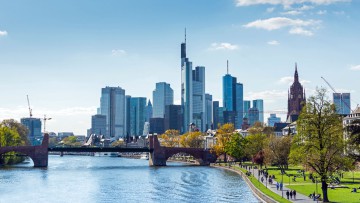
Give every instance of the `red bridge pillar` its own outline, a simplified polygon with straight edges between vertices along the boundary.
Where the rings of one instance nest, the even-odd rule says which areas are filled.
[[[166,166],[166,153],[165,149],[161,147],[157,137],[157,135],[153,135],[148,138],[150,138],[150,142],[149,144],[151,152],[148,154],[150,154],[149,159],[149,165],[152,166]]]
[[[34,163],[34,167],[47,167],[48,165],[48,152],[49,136],[48,134],[44,134],[44,139],[43,137],[42,143],[40,146],[36,146],[33,148],[35,148],[33,153],[31,157]]]

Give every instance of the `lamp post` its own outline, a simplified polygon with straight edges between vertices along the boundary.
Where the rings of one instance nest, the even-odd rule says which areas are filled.
[[[282,177],[281,186],[283,185],[283,177],[284,173],[282,169],[281,173]],[[282,194],[282,198],[284,198],[283,193],[283,187],[281,187]]]
[[[47,120],[51,120],[53,118],[47,118],[45,114],[43,119],[44,121],[44,134],[46,131],[46,122]]]

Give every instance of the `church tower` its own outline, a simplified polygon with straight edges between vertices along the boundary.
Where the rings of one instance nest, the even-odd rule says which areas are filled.
[[[297,68],[297,64],[295,62],[295,68],[294,81],[290,88],[290,90],[288,93],[288,105],[287,122],[293,122],[297,120],[300,114],[302,108],[305,104],[306,100],[305,96],[305,92],[302,85],[300,84],[299,79]]]

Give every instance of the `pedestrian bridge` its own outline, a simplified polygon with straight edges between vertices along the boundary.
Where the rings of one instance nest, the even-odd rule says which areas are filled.
[[[208,149],[198,148],[169,147],[162,147],[158,140],[157,135],[149,136],[149,147],[139,148],[132,148],[110,147],[48,147],[49,139],[48,134],[45,134],[41,145],[37,146],[22,146],[4,147],[0,147],[0,155],[9,152],[17,152],[28,156],[32,159],[34,163],[34,167],[48,167],[48,152],[51,151],[64,153],[62,152],[149,152],[149,166],[166,166],[166,161],[171,157],[176,154],[181,153],[185,153],[193,156],[200,165],[208,165],[216,161],[216,155]]]

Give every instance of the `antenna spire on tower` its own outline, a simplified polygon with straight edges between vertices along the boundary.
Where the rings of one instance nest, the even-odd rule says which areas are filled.
[[[229,74],[229,63],[227,59],[227,74]]]
[[[185,44],[186,42],[186,26],[185,28]]]

